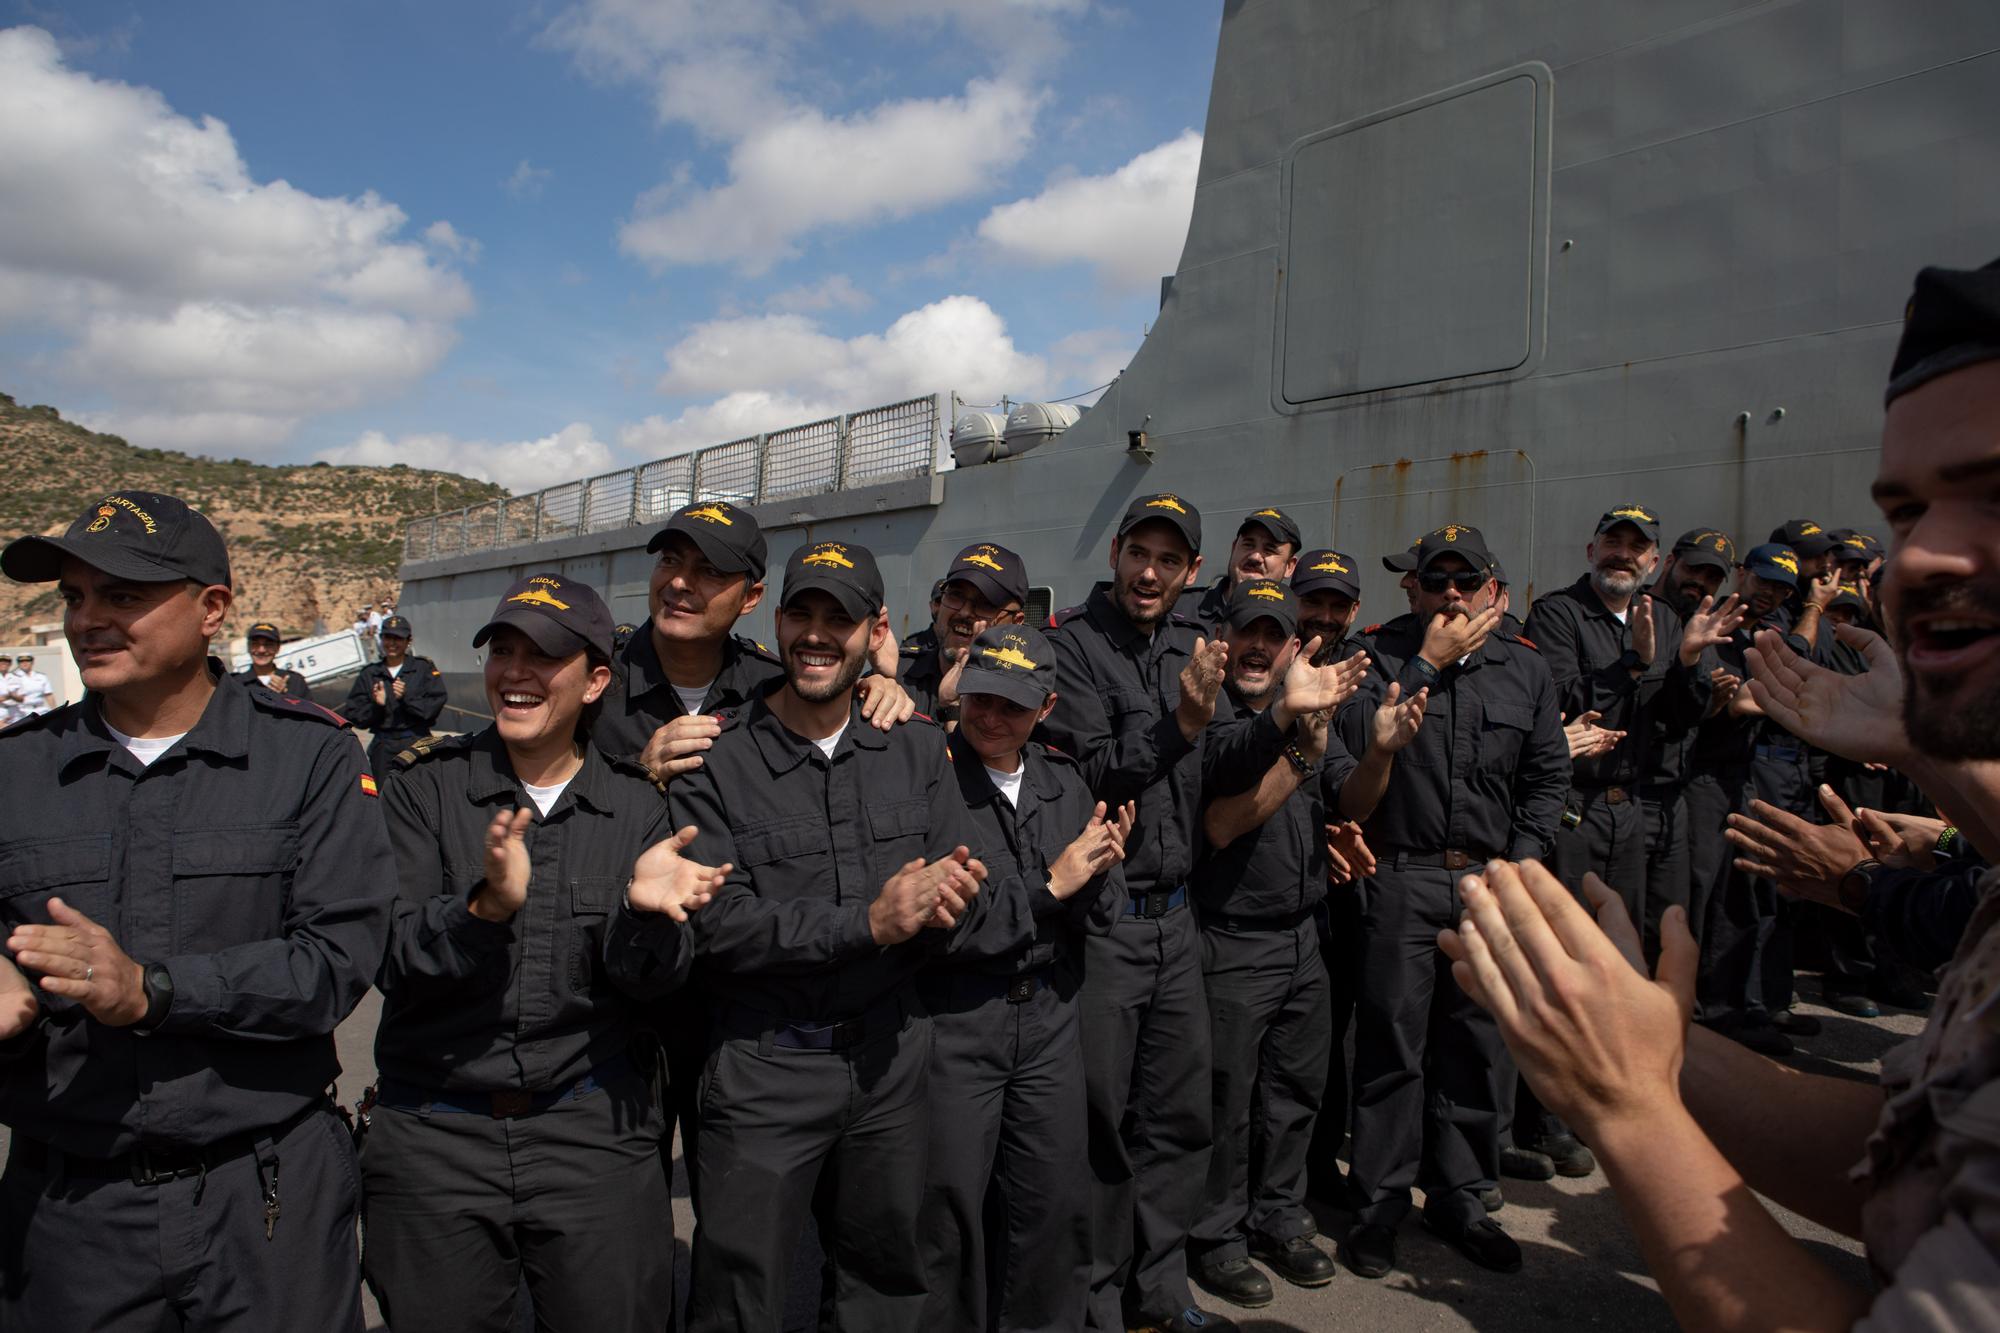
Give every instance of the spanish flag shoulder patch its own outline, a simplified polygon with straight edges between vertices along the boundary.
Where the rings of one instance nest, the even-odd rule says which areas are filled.
[[[370,797],[379,797],[379,790],[376,781],[371,775],[365,773],[360,776],[360,788],[363,794]]]

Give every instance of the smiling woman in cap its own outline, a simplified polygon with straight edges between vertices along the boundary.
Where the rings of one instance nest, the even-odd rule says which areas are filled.
[[[304,675],[276,663],[276,656],[283,639],[278,627],[270,621],[260,621],[251,625],[246,633],[246,648],[252,664],[238,675],[247,681],[258,683],[283,695],[308,700],[312,698]]]
[[[561,1326],[639,1329],[673,1301],[671,1207],[656,1153],[662,1121],[651,1078],[629,1052],[641,1025],[640,1005],[681,985],[693,957],[686,915],[704,904],[724,873],[680,856],[694,830],[672,833],[657,785],[637,761],[607,757],[589,742],[589,713],[610,683],[613,621],[594,589],[558,575],[536,574],[510,586],[472,643],[486,649],[485,686],[495,722],[475,735],[421,739],[396,757],[383,799],[400,881],[391,941],[379,982],[386,1000],[377,1038],[379,1101],[364,1149],[366,1274],[390,1322],[403,1328],[459,1327],[526,1276],[537,1310]]]

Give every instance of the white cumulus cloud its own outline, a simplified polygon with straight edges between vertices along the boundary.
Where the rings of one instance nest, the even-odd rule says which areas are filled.
[[[503,190],[516,199],[528,199],[539,198],[553,173],[552,169],[535,167],[526,159],[521,159],[511,174],[501,182]]]
[[[953,390],[980,400],[1036,392],[1050,380],[1045,360],[1017,348],[1000,315],[976,297],[955,294],[902,315],[883,330],[843,339],[827,333],[807,315],[786,313],[713,320],[697,326],[666,352],[667,369],[657,384],[662,393],[701,400],[672,416],[657,414],[621,431],[620,441],[630,453],[654,458],[918,395]]]
[[[1109,174],[1072,177],[1054,182],[1039,194],[996,207],[978,225],[979,238],[1005,257],[1035,265],[1089,264],[1108,287],[1143,288],[1175,270],[1189,225],[1202,144],[1202,135],[1190,129],[1174,139],[1143,152]]]
[[[55,340],[63,349],[52,362],[107,405],[94,420],[139,442],[254,452],[283,442],[305,416],[359,405],[404,387],[436,366],[455,341],[454,323],[472,309],[472,294],[453,262],[473,258],[477,244],[440,220],[419,239],[406,239],[404,211],[369,192],[353,198],[314,196],[281,180],[254,181],[225,123],[179,114],[154,90],[92,77],[68,67],[53,37],[36,27],[0,30],[0,192],[0,330]]]
[[[386,466],[401,462],[413,467],[438,469],[495,482],[515,493],[531,492],[558,483],[608,471],[615,465],[612,448],[596,438],[593,428],[585,423],[571,423],[555,433],[530,440],[499,442],[457,439],[447,434],[416,433],[393,438],[377,430],[369,430],[347,444],[321,451],[316,457],[332,463]]]
[[[619,229],[620,248],[657,269],[676,264],[734,263],[753,276],[798,253],[798,239],[822,227],[863,225],[901,218],[983,191],[995,173],[1021,160],[1031,140],[1035,114],[1045,97],[1017,83],[982,79],[969,82],[963,96],[895,101],[843,118],[806,107],[752,132],[729,152],[729,181],[710,187],[665,186],[641,199],[639,212]]]

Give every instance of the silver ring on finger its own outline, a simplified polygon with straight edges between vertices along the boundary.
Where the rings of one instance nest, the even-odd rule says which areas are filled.
[[[85,973],[82,979],[87,983],[91,982],[94,978],[94,965],[87,965]]]

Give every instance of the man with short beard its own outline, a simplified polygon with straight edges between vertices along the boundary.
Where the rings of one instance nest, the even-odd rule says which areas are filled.
[[[788,561],[775,634],[785,676],[725,718],[701,766],[675,776],[666,796],[675,826],[695,826],[692,854],[730,870],[693,930],[713,998],[697,1172],[707,1206],[696,1238],[688,1321],[691,1331],[776,1327],[782,1321],[793,1250],[810,1209],[832,1262],[832,1319],[842,1327],[913,1331],[922,1326],[926,1279],[917,1225],[924,1184],[931,1036],[914,981],[919,968],[961,930],[979,924],[996,949],[1033,937],[1030,903],[1014,878],[979,891],[985,868],[970,856],[971,825],[938,728],[922,722],[882,733],[862,719],[855,687],[868,660],[892,640],[874,555],[855,543],[819,541],[800,547]]]
[[[1331,1052],[1331,999],[1315,918],[1327,890],[1326,809],[1320,786],[1331,708],[1301,715],[1280,759],[1262,774],[1243,775],[1237,750],[1220,733],[1284,708],[1292,683],[1309,675],[1320,640],[1298,641],[1298,600],[1284,584],[1268,578],[1238,583],[1224,619],[1229,676],[1203,752],[1203,851],[1190,885],[1197,905],[1214,1066],[1214,1142],[1205,1197],[1189,1238],[1199,1284],[1224,1299],[1253,1309],[1274,1299],[1270,1282],[1249,1262],[1254,1255],[1295,1286],[1319,1287],[1334,1279],[1333,1259],[1312,1242],[1317,1228],[1305,1204],[1306,1160]],[[1358,653],[1343,670],[1343,696],[1357,685],[1368,660]]]
[[[916,710],[950,729],[957,725],[957,675],[974,639],[990,626],[1022,624],[1029,586],[1024,563],[1017,553],[989,542],[979,542],[959,552],[939,584],[933,607],[930,646],[912,646],[901,649],[897,680],[910,695]]]
[[[1227,650],[1171,609],[1200,567],[1201,519],[1196,507],[1175,493],[1140,496],[1129,505],[1109,546],[1110,584],[1097,587],[1083,605],[1056,612],[1048,637],[1057,651],[1057,706],[1042,727],[1051,745],[1075,757],[1095,798],[1114,808],[1136,800],[1137,820],[1126,850],[1127,909],[1109,934],[1086,939],[1082,1017],[1094,1195],[1091,1288],[1085,1327],[1110,1330],[1150,1324],[1178,1332],[1228,1324],[1193,1307],[1184,1250],[1207,1168],[1211,1130],[1209,1028],[1202,988],[1198,934],[1186,904],[1200,793],[1200,747],[1222,683]],[[1272,733],[1257,772],[1276,757],[1281,741]]]
[[[1294,520],[1278,508],[1268,506],[1251,512],[1241,523],[1233,541],[1224,574],[1205,589],[1191,583],[1181,595],[1175,608],[1180,615],[1198,623],[1212,636],[1218,633],[1226,615],[1228,600],[1236,587],[1247,580],[1260,578],[1282,580],[1290,576],[1298,564],[1302,542],[1301,531]]]
[[[613,661],[613,680],[597,706],[590,733],[593,744],[606,755],[637,758],[663,783],[700,768],[721,727],[718,714],[743,707],[784,674],[781,664],[765,645],[733,631],[738,621],[762,603],[768,546],[755,515],[724,500],[700,500],[683,507],[650,539],[646,551],[657,555],[648,588],[649,618]],[[698,1212],[699,1079],[707,1054],[706,971],[698,965],[693,980],[658,1003],[654,1020],[667,1067],[669,1104],[678,1126],[692,1200]],[[866,689],[883,691],[882,697],[864,696],[862,713],[878,730],[907,718],[911,704],[891,678],[870,676]],[[668,1125],[661,1158],[670,1170],[674,1124]]]
[[[1458,874],[1496,855],[1543,856],[1554,839],[1570,777],[1568,747],[1549,669],[1532,648],[1501,633],[1491,552],[1477,529],[1453,522],[1432,531],[1418,544],[1418,609],[1361,637],[1373,659],[1372,681],[1336,714],[1335,728],[1348,753],[1363,756],[1332,797],[1343,816],[1361,821],[1378,867],[1362,888],[1360,995],[1356,1017],[1354,1148],[1350,1179],[1359,1221],[1342,1251],[1361,1275],[1381,1278],[1395,1266],[1395,1227],[1410,1213],[1412,1186],[1426,1190],[1425,1222],[1477,1264],[1505,1273],[1520,1269],[1520,1247],[1486,1216],[1482,1198],[1496,1187],[1501,1133],[1512,1101],[1513,1070],[1491,1021],[1466,998],[1436,955],[1435,934],[1457,918]],[[1378,714],[1393,705],[1421,710],[1399,753],[1377,730]]]

